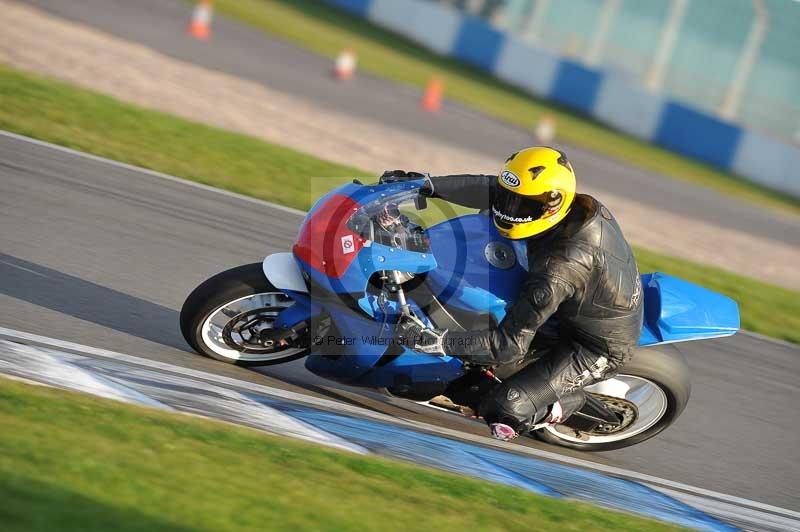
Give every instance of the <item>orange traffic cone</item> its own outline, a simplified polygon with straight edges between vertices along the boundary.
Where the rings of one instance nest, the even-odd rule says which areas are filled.
[[[194,10],[192,18],[188,28],[188,33],[193,37],[199,40],[208,40],[210,37],[210,26],[213,13],[212,0],[200,0]]]
[[[355,72],[357,64],[357,57],[353,50],[348,47],[341,51],[341,53],[337,56],[334,67],[334,74],[336,78],[343,81],[351,79]]]
[[[541,145],[548,145],[552,143],[555,137],[556,129],[556,120],[550,115],[544,114],[534,127],[534,136],[537,143]]]
[[[444,85],[441,79],[436,78],[432,78],[426,87],[421,101],[421,105],[424,110],[430,112],[435,112],[440,110],[442,106],[442,101]]]

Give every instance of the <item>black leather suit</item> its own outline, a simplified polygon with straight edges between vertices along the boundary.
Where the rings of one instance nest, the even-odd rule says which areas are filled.
[[[527,240],[529,276],[518,299],[498,326],[476,331],[447,333],[444,343],[446,353],[477,364],[498,367],[498,372],[512,375],[485,398],[480,406],[481,413],[488,423],[505,422],[521,432],[543,418],[549,405],[559,400],[572,406],[583,401],[583,387],[609,377],[632,356],[640,336],[643,316],[642,289],[636,261],[617,223],[607,208],[591,196],[578,194],[568,215],[549,232]],[[432,177],[433,196],[472,208],[489,209],[497,176],[480,175]],[[558,323],[555,336],[536,333],[552,316]]]

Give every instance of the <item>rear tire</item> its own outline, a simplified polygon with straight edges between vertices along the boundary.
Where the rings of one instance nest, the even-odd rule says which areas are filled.
[[[281,309],[291,305],[291,300],[268,281],[263,271],[261,263],[253,263],[228,270],[215,275],[198,286],[187,298],[180,312],[180,325],[182,334],[191,347],[200,354],[224,362],[240,366],[262,366],[282,363],[306,356],[310,350],[296,347],[276,348],[270,352],[264,350],[260,355],[255,345],[252,353],[248,353],[245,347],[236,358],[236,349],[222,342],[219,331],[210,331],[210,317],[215,316],[223,321],[229,314],[220,314],[222,310],[238,301],[257,301],[259,296],[281,302],[280,306],[270,310],[265,309],[264,314],[275,314]],[[264,321],[266,327],[268,319]]]
[[[666,401],[666,409],[657,422],[645,430],[629,437],[615,441],[595,442],[589,441],[579,442],[565,439],[555,430],[541,429],[532,434],[538,438],[549,443],[582,451],[607,451],[632,446],[653,437],[671,425],[681,414],[688,403],[691,391],[690,372],[684,357],[674,345],[661,345],[638,350],[630,361],[619,370],[619,377],[627,375],[643,379],[657,386],[664,393]]]

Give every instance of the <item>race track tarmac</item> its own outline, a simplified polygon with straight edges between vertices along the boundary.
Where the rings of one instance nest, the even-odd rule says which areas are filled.
[[[314,377],[298,362],[254,372],[206,359],[190,353],[178,330],[178,311],[188,291],[209,276],[226,268],[261,260],[265,254],[289,249],[301,218],[297,214],[258,202],[204,189],[7,136],[0,138],[0,326],[144,357],[358,405],[394,415],[439,424],[472,433],[485,433],[482,425],[374,392],[349,389]],[[797,445],[800,348],[741,334],[728,339],[680,345],[694,373],[692,401],[679,422],[654,440],[627,450],[591,455],[569,452],[531,440],[522,443],[799,511],[800,452]]]

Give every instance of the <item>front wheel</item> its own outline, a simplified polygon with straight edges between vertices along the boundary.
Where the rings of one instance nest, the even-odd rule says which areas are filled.
[[[550,426],[536,431],[533,435],[549,443],[584,451],[605,451],[623,448],[642,442],[658,434],[674,422],[684,410],[688,402],[691,390],[689,369],[682,354],[673,345],[663,345],[639,350],[630,361],[621,368],[615,377],[585,388],[586,392],[592,394],[620,417],[622,423],[617,427],[600,425],[591,432],[579,432],[565,425]]]
[[[262,331],[272,328],[274,322],[280,312],[295,303],[291,298],[270,284],[263,272],[261,263],[253,263],[228,270],[214,276],[197,287],[185,301],[180,314],[180,323],[182,334],[191,347],[201,354],[224,362],[242,366],[258,366],[282,363],[307,355],[310,349],[301,342],[285,346],[271,345],[260,341]]]

